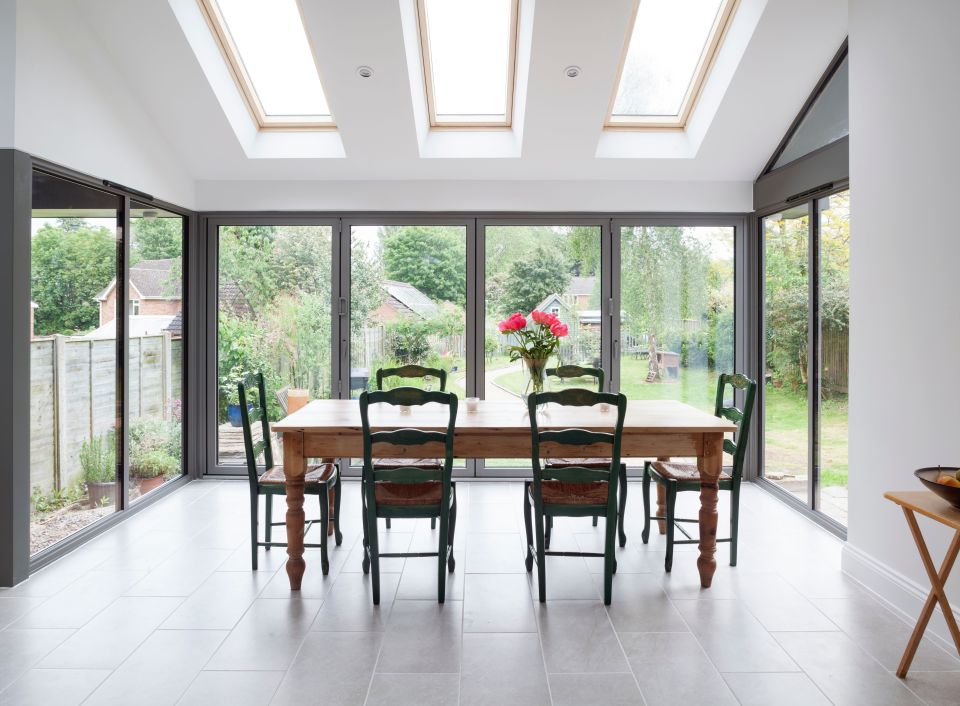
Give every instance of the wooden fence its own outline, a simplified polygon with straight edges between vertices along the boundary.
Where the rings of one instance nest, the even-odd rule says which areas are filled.
[[[826,328],[822,331],[821,350],[821,384],[825,393],[838,393],[847,394],[849,381],[849,338],[847,330],[840,331],[830,328]]]
[[[31,487],[38,486],[45,492],[55,489],[63,489],[80,479],[79,453],[83,442],[107,433],[115,425],[117,396],[116,339],[93,339],[56,335],[32,340],[31,345],[31,396],[30,407],[31,453],[30,457]],[[130,339],[128,372],[129,380],[129,419],[147,416],[165,418],[170,414],[172,401],[180,398],[182,386],[182,341],[165,334]]]

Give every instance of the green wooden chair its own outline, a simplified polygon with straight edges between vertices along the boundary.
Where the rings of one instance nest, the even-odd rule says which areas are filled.
[[[385,379],[394,377],[404,379],[424,379],[430,377],[438,378],[440,391],[446,391],[447,372],[443,369],[427,367],[411,364],[394,368],[382,368],[377,370],[376,377],[377,390],[382,391]],[[377,469],[384,470],[413,466],[430,470],[439,470],[442,466],[441,460],[426,458],[422,459],[376,459],[374,463]],[[387,517],[385,521],[387,529],[392,528],[391,518]],[[436,529],[436,518],[431,518],[431,529]]]
[[[658,520],[661,534],[665,533],[667,544],[665,563],[665,572],[671,572],[674,544],[698,544],[700,539],[694,539],[685,531],[680,523],[699,523],[698,519],[676,518],[675,511],[677,492],[701,490],[701,478],[699,470],[695,464],[683,464],[666,461],[648,462],[644,466],[643,493],[645,519],[642,540],[646,544],[649,538],[651,520]],[[715,404],[715,416],[730,420],[737,425],[736,440],[724,439],[723,450],[733,456],[732,474],[722,471],[719,482],[719,489],[731,491],[731,535],[727,538],[717,538],[717,542],[729,542],[731,546],[730,555],[730,566],[737,566],[737,550],[740,488],[757,383],[741,374],[721,374],[718,380]],[[649,490],[651,478],[661,487],[665,489],[665,515],[651,515]],[[726,404],[724,399],[727,387],[745,392],[743,410]],[[680,529],[686,540],[674,540],[674,528]]]
[[[574,365],[562,365],[555,368],[547,368],[546,375],[565,379],[591,377],[595,379],[598,393],[604,391],[605,372],[599,368],[585,367]],[[609,459],[583,458],[546,459],[545,464],[546,468],[575,467],[585,466],[589,468],[607,469],[609,463]],[[626,543],[626,537],[624,529],[624,518],[627,496],[627,468],[625,463],[621,463],[619,483],[619,510],[618,527],[619,543],[622,548]],[[548,521],[545,539],[545,547],[549,549],[553,525],[552,517]],[[598,525],[598,517],[593,516],[593,527]]]
[[[528,409],[531,427],[533,480],[524,484],[524,515],[527,545],[526,568],[530,573],[535,558],[538,566],[539,602],[546,601],[546,556],[604,557],[604,603],[609,606],[612,595],[612,577],[616,570],[615,545],[618,513],[617,501],[622,433],[627,403],[624,394],[603,393],[582,389],[569,389],[558,392],[533,393],[528,398]],[[547,551],[545,540],[546,528],[550,518],[558,516],[578,517],[599,515],[606,519],[604,553]],[[573,429],[540,431],[537,419],[537,407],[546,403],[583,407],[606,403],[617,408],[616,424],[613,433]],[[572,465],[559,467],[542,466],[540,456],[541,444],[579,447],[590,446],[592,450],[609,447],[610,455],[605,468]]]
[[[454,434],[458,402],[456,394],[443,391],[428,391],[406,386],[387,391],[363,392],[359,399],[364,452],[361,492],[363,509],[363,571],[372,575],[373,604],[380,603],[379,557],[438,557],[438,602],[444,603],[446,571],[455,571],[453,548],[457,508],[455,487],[451,482]],[[421,553],[379,553],[377,517],[392,518],[424,518],[439,519],[440,533],[437,552]],[[445,431],[428,431],[412,428],[371,432],[368,406],[379,403],[408,406],[420,406],[433,401],[448,406],[449,416]],[[440,468],[427,468],[416,465],[401,465],[387,469],[373,462],[374,446],[392,446],[406,449],[432,443],[444,444],[444,459]]]
[[[286,494],[285,474],[282,467],[274,464],[264,381],[262,373],[257,373],[251,381],[238,383],[238,390],[250,493],[250,521],[252,569],[256,570],[258,566],[258,547],[287,547],[286,543],[272,542],[272,527],[281,526],[286,522],[272,522],[273,496]],[[331,491],[333,492],[333,508],[332,528],[337,547],[342,544],[342,535],[339,524],[339,513],[341,497],[341,483],[337,465],[330,459],[323,459],[321,464],[309,467],[305,477],[305,494],[319,496],[321,516],[320,520],[309,520],[304,528],[306,533],[316,521],[324,528],[320,544],[305,544],[304,547],[321,548],[322,571],[325,576],[329,570],[327,542],[331,521],[329,514]],[[258,535],[259,515],[259,498],[262,494],[265,498],[266,509],[265,526],[265,541],[259,541]],[[263,439],[254,443],[251,425],[260,421]],[[257,462],[262,454],[266,470],[260,475]]]

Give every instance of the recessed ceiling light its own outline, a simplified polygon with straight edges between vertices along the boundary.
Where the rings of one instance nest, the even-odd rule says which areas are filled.
[[[563,72],[566,77],[571,79],[579,77],[581,73],[581,67],[574,65],[572,65],[565,68]]]
[[[359,66],[356,71],[357,75],[364,79],[369,78],[373,76],[374,72],[372,68],[364,65],[365,66]]]

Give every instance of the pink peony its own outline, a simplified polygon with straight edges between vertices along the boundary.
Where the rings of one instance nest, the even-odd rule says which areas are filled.
[[[549,320],[552,315],[548,313],[537,310],[533,310],[530,315],[533,320],[536,324],[549,324]]]
[[[569,331],[568,326],[558,321],[557,321],[550,326],[550,330],[553,335],[559,338],[567,336]]]
[[[502,333],[507,333],[520,330],[526,327],[527,322],[524,316],[517,311],[505,320],[498,323],[498,330]]]

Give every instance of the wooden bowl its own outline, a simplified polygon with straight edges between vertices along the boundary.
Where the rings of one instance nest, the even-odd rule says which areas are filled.
[[[941,472],[951,473],[955,474],[959,469],[956,467],[931,467],[918,469],[913,473],[926,488],[945,500],[953,506],[960,509],[960,487],[954,487],[940,484],[935,480]]]

